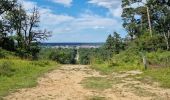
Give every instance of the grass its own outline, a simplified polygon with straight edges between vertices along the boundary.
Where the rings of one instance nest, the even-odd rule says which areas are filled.
[[[97,96],[92,96],[91,98],[90,96],[88,100],[106,100],[106,98],[105,97]]]
[[[134,65],[136,64],[132,65],[134,64],[125,64],[125,63],[120,65],[114,66],[110,66],[109,63],[105,63],[103,64],[95,64],[91,65],[91,68],[96,70],[100,72],[102,74],[110,74],[114,72],[128,71],[133,70],[143,70],[144,69],[143,66],[139,65]]]
[[[155,81],[160,83],[160,86],[166,88],[170,88],[170,56],[170,52],[168,51],[162,51],[160,52],[156,52],[146,53],[147,58],[148,62],[148,63],[152,64],[147,67],[150,67],[146,70],[144,70],[144,68],[142,64],[139,63],[142,62],[138,60],[141,60],[137,57],[134,57],[134,59],[131,55],[129,58],[127,57],[126,56],[130,54],[131,53],[125,53],[118,55],[117,56],[117,57],[119,61],[116,62],[116,66],[113,66],[108,63],[112,61],[109,61],[102,64],[98,64],[94,63],[91,67],[94,69],[99,71],[103,74],[110,74],[114,72],[126,71],[135,70],[140,70],[144,73],[138,76],[142,78],[138,79],[144,82],[149,83],[155,82]],[[123,54],[125,54],[125,57],[124,56]],[[113,59],[115,59],[114,57]]]
[[[1,98],[11,92],[13,92],[18,89],[21,88],[31,87],[36,86],[37,82],[37,78],[44,73],[56,68],[57,68],[58,65],[54,62],[50,61],[32,61],[17,59],[0,59],[0,65],[4,65],[3,64],[8,62],[8,66],[14,70],[12,74],[12,75],[9,76],[4,74],[5,75],[0,75],[0,98]]]
[[[170,52],[168,51],[160,51],[158,52],[152,52],[147,54],[148,61],[152,66],[159,67],[170,67]]]
[[[87,88],[91,89],[102,90],[107,89],[112,87],[112,81],[104,77],[88,77],[81,82],[84,87]]]
[[[134,88],[134,92],[133,90],[134,94],[135,94],[141,97],[145,97],[154,96],[158,96],[154,93],[151,93],[151,92],[144,89],[140,87],[133,87],[135,86],[131,87]]]
[[[128,88],[135,94],[141,97],[145,97],[154,96],[158,96],[156,94],[149,91],[145,89],[138,86],[134,86],[136,85],[130,83],[130,84],[125,85],[122,87]]]
[[[146,82],[147,78],[150,82],[150,83],[154,82],[158,82],[159,83],[161,87],[166,88],[170,88],[170,68],[159,68],[155,69],[151,69],[144,71],[144,73],[139,76],[142,78],[138,79],[142,81],[142,82]]]
[[[114,68],[112,67],[108,67],[108,64],[106,63],[104,64],[95,64],[91,65],[91,68],[96,70],[100,72],[102,74],[111,74],[114,70]]]
[[[154,82],[156,82],[160,83],[160,86],[164,88],[170,88],[170,67],[158,68],[150,68],[147,70],[143,70],[142,65],[141,67],[139,66],[140,67],[136,66],[128,66],[130,65],[125,66],[121,66],[109,67],[105,64],[106,65],[102,64],[104,65],[97,65],[97,63],[94,67],[93,65],[92,68],[99,71],[104,74],[110,74],[114,72],[126,71],[133,70],[139,70],[143,71],[143,74],[137,76],[141,78],[139,80],[146,83],[150,84]]]

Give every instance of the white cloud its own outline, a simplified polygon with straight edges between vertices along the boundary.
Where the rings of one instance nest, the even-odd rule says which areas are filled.
[[[25,10],[29,10],[37,6],[37,4],[38,3],[29,1],[23,0],[18,0],[18,2],[20,2],[23,6]]]
[[[53,33],[71,33],[69,34],[76,33],[80,33],[84,30],[100,30],[98,29],[103,30],[108,30],[112,29],[110,30],[114,29],[114,26],[118,26],[115,28],[117,28],[121,27],[116,24],[120,24],[117,21],[111,18],[105,18],[100,16],[94,15],[82,15],[78,17],[77,18],[69,16],[72,18],[73,19],[65,20],[65,23],[64,21],[59,23],[58,22],[54,23],[53,27],[54,26],[55,27],[53,31],[55,32]],[[60,15],[55,15],[58,16],[62,16]],[[67,17],[68,17],[68,16],[64,16]]]
[[[114,6],[112,5],[116,6],[120,4],[121,0],[89,0],[88,4],[89,3],[96,4],[96,5],[101,6],[108,8],[110,8]]]
[[[95,26],[94,29],[104,29],[106,27],[100,26]]]
[[[121,24],[117,19],[104,17],[97,15],[94,14],[90,11],[85,11],[85,12],[80,14],[80,15],[76,17],[64,14],[57,14],[57,13],[52,11],[51,9],[42,7],[40,6],[39,8],[37,4],[37,3],[29,1],[23,0],[22,0],[23,2],[24,8],[28,10],[32,9],[34,7],[38,7],[41,15],[40,20],[40,26],[49,30],[49,31],[53,31],[54,37],[56,33],[57,34],[64,34],[62,33],[75,34],[80,33],[84,31],[91,30],[96,31],[101,30],[104,32],[109,32],[114,30],[118,30],[122,28],[121,25]],[[119,16],[120,15],[116,12],[120,12],[118,6],[118,9],[113,10],[113,12],[115,16]],[[109,7],[113,7],[111,5],[106,3],[107,4],[103,3],[100,5],[105,5]],[[91,34],[93,34],[92,32]]]
[[[18,1],[22,3],[25,10],[29,12],[26,13],[30,13],[31,10],[35,7],[39,9],[40,15],[41,17],[40,18],[41,26],[49,28],[49,26],[53,26],[58,25],[62,23],[66,22],[73,19],[73,17],[66,15],[62,15],[54,14],[52,10],[48,8],[40,7],[39,8],[36,2],[35,2],[24,0],[20,0]]]
[[[110,9],[111,14],[116,17],[121,17],[122,12],[122,8],[120,4],[116,9]]]
[[[113,27],[115,25],[120,24],[117,21],[111,18],[107,18],[92,14],[93,13],[89,13],[90,11],[81,14],[77,17],[69,16],[70,15],[59,14],[55,14],[51,9],[40,7],[39,8],[35,2],[25,1],[22,3],[26,6],[23,7],[28,10],[32,9],[34,7],[38,7],[40,11],[40,16],[41,14],[40,21],[42,23],[40,23],[43,28],[46,28],[53,31],[55,33],[59,33],[80,32],[83,30],[88,29],[96,29],[94,30],[101,29],[107,29]],[[29,4],[29,6],[27,5],[25,4]]]
[[[97,6],[103,7],[106,8],[110,11],[110,15],[111,14],[115,17],[120,17],[122,13],[121,2],[121,0],[89,0],[88,3],[93,4]]]
[[[71,6],[73,1],[71,0],[51,0],[55,3],[61,4],[67,7],[70,7]]]
[[[50,9],[44,8],[40,8],[40,12],[41,18],[40,16],[41,20],[41,24],[44,25],[49,26],[47,25],[51,26],[54,25],[58,25],[62,23],[67,22],[74,19],[73,17],[66,15],[62,15],[54,14]]]
[[[117,24],[117,21],[111,18],[107,18],[96,15],[92,15],[84,14],[86,15],[81,15],[80,17],[75,20],[74,25],[77,26],[84,28],[93,28],[97,26],[100,27],[109,27],[113,25],[113,24]]]

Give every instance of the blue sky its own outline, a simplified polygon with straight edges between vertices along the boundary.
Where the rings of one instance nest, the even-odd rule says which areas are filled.
[[[112,34],[115,30],[116,31],[123,37],[127,34],[126,33],[122,26],[121,13],[122,12],[121,5],[121,0],[18,0],[23,4],[25,9],[28,10],[34,8],[32,7],[37,7],[40,11],[41,16],[40,21],[40,25],[42,29],[46,29],[50,31],[52,31],[52,37],[51,37],[46,41],[43,42],[105,42],[106,38],[107,38],[108,34]]]

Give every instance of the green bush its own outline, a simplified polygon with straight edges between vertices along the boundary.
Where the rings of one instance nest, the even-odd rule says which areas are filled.
[[[16,55],[22,58],[31,58],[31,54],[26,50],[21,48],[17,48]]]
[[[5,53],[1,48],[0,51],[0,58],[5,58]]]
[[[90,64],[90,57],[93,56],[89,53],[91,52],[81,52],[79,58],[79,63],[82,64]]]
[[[1,47],[6,50],[11,51],[15,51],[16,46],[15,45],[14,38],[11,36],[7,37],[1,37],[0,40],[0,47]]]
[[[116,60],[117,63],[121,65],[124,64],[134,64],[139,65],[141,62],[141,56],[139,52],[140,52],[138,48],[134,47],[130,47],[132,48],[129,48],[126,50],[122,52],[121,53],[114,56],[113,59]]]
[[[99,64],[104,62],[110,59],[110,55],[111,55],[109,51],[108,51],[103,48],[92,48],[90,49],[86,48],[88,49],[83,48],[78,50],[79,52],[79,63],[82,64],[88,64],[95,63]]]
[[[13,74],[15,70],[13,69],[12,68],[13,63],[12,62],[8,62],[6,61],[1,64],[0,65],[0,76],[9,76],[13,75]]]
[[[149,64],[154,66],[161,67],[170,67],[170,52],[168,51],[159,51],[155,52],[152,52],[147,54],[147,56]]]
[[[48,59],[58,62],[62,64],[75,64],[76,62],[75,58],[76,54],[77,53],[75,49],[62,49],[58,48],[60,49],[54,49],[49,52],[51,53],[48,53],[47,57],[48,55]],[[46,56],[46,53],[45,54]]]
[[[8,58],[15,55],[14,54],[13,52],[10,52],[0,48],[0,58]]]
[[[165,43],[163,39],[165,38],[159,35],[155,35],[157,34],[153,35],[153,37],[150,37],[149,34],[145,33],[147,34],[142,35],[138,38],[134,39],[136,40],[131,41],[128,47],[135,47],[139,49],[140,51],[144,50],[149,52],[153,51],[157,51],[159,49],[166,49],[166,47]]]

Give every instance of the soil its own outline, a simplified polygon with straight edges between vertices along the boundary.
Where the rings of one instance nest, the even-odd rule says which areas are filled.
[[[114,73],[108,76],[106,75],[102,75],[98,72],[85,65],[64,65],[58,69],[46,74],[42,77],[38,79],[38,84],[36,87],[30,88],[21,89],[14,93],[13,93],[3,98],[6,100],[170,100],[170,90],[166,89],[160,88],[158,84],[156,83],[153,85],[145,84],[132,78],[133,77],[129,77],[137,74],[141,74],[143,72],[137,71],[131,71],[119,73]],[[81,83],[83,79],[87,78],[88,77],[109,77],[117,79],[120,81],[121,79],[121,82],[115,83],[112,88],[106,89],[102,91],[84,88]],[[103,98],[94,99],[98,97],[102,97]]]

